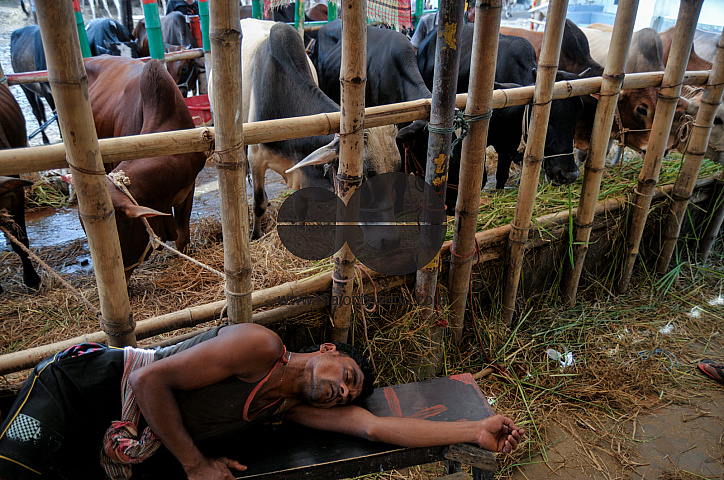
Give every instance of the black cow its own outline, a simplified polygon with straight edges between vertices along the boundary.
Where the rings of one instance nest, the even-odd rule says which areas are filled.
[[[304,46],[298,33],[289,25],[277,21],[270,29],[268,38],[260,43],[253,60],[251,103],[249,121],[260,121],[340,111],[340,106],[326,95],[315,84],[308,65]],[[264,189],[264,174],[269,167],[281,174],[289,187],[297,190],[307,187],[320,187],[332,191],[335,171],[328,166],[335,163],[339,153],[339,136],[327,135],[250,145],[248,154],[254,187],[254,216],[253,239],[261,235],[261,218],[267,207],[267,199]],[[399,171],[399,160],[395,142],[396,126],[385,126],[365,130],[364,163],[364,177],[369,178],[378,174]],[[375,239],[381,244],[390,239],[381,236]],[[245,37],[245,41],[254,42],[255,38]]]
[[[18,73],[42,70],[47,70],[47,66],[39,27],[35,25],[30,25],[13,31],[11,35],[11,62],[14,73]],[[21,87],[27,98],[33,113],[41,127],[47,120],[45,109],[41,97],[45,99],[53,113],[56,109],[49,83],[42,83],[22,84]],[[42,135],[43,143],[50,144],[49,139],[43,130]]]
[[[27,147],[27,140],[25,120],[21,108],[5,83],[0,85],[0,149]],[[22,187],[32,185],[32,182],[15,177],[0,176],[0,210],[6,210],[13,223],[13,227],[4,226],[20,241],[27,247],[29,246],[25,222],[25,195]],[[40,278],[34,269],[27,253],[14,243],[10,242],[14,251],[20,256],[23,267],[23,279],[26,286],[37,289],[41,282]]]
[[[116,20],[108,18],[97,18],[89,21],[85,26],[91,53],[94,57],[101,54],[108,54],[133,58],[139,58],[139,53],[138,46],[131,34],[125,26]]]
[[[578,178],[578,169],[573,154],[573,140],[576,124],[583,111],[583,101],[578,97],[556,100],[552,102],[546,139],[544,169],[547,178],[555,184],[570,184]],[[496,182],[497,188],[503,188],[509,176],[509,167],[511,162],[521,162],[523,154],[517,151],[521,142],[524,107],[510,107],[502,110],[494,110],[489,129],[488,144],[494,146],[499,155]],[[500,35],[496,68],[495,81],[501,84],[531,85],[535,83],[537,62],[534,48],[528,40],[519,37]],[[458,93],[466,93],[469,85],[473,25],[467,24],[464,28],[463,37],[460,47],[460,64],[457,88]],[[427,85],[431,85],[434,72],[434,55],[438,30],[434,30],[423,42],[418,50],[418,65]],[[580,77],[566,72],[558,72],[556,80],[571,80]],[[453,181],[452,166],[449,181]]]

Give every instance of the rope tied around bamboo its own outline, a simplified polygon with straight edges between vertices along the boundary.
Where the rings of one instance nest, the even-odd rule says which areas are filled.
[[[207,161],[219,169],[236,170],[241,167],[241,163],[236,161],[230,162],[224,162],[223,157],[243,148],[244,144],[243,140],[236,144],[223,150],[211,150],[207,155]],[[245,157],[247,164],[247,171],[250,171],[250,168],[247,157]]]
[[[450,151],[453,152],[457,144],[465,138],[469,132],[470,128],[470,123],[491,118],[493,113],[492,109],[481,114],[475,115],[466,114],[456,107],[452,123],[453,123],[451,127],[442,127],[429,123],[427,125],[427,129],[432,133],[440,134],[442,135],[451,134],[458,130],[462,131],[456,139],[452,141]],[[445,124],[449,122],[441,122]]]

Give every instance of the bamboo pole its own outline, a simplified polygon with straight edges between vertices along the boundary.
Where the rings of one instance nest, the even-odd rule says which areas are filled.
[[[202,323],[222,319],[226,301],[221,301],[139,321],[136,330],[138,341],[179,329],[194,327]],[[42,359],[76,344],[88,342],[103,342],[106,336],[102,331],[89,334],[0,356],[0,376],[32,367]],[[255,313],[251,317],[253,323],[264,325],[287,320],[296,316],[316,310],[326,308],[327,304],[323,297],[321,302],[314,302],[284,305],[264,311]],[[387,277],[383,278],[369,271],[376,283],[377,292],[381,293],[402,286],[409,280],[410,276]],[[301,282],[305,286],[305,295],[312,297],[329,292],[331,281],[331,274],[326,274],[323,288],[311,288],[314,282]],[[372,284],[365,278],[364,285],[366,293],[372,292]],[[279,286],[266,290],[279,292]],[[255,309],[264,306],[255,302]],[[266,295],[272,298],[273,292]],[[292,284],[300,282],[289,282]]]
[[[563,276],[562,294],[564,302],[570,305],[575,304],[577,291],[584,265],[593,224],[595,206],[598,200],[611,131],[617,106],[620,91],[624,76],[624,71],[632,36],[639,0],[622,0],[618,8],[611,38],[611,43],[604,70],[599,99],[592,131],[589,155],[585,165],[582,188],[579,200],[578,214],[574,222],[575,227],[573,245],[573,265],[566,261],[566,272]]]
[[[699,247],[699,253],[702,265],[706,263],[711,250],[715,242],[724,220],[724,170],[718,174],[717,184],[711,204],[711,218],[705,232],[702,237]]]
[[[456,342],[460,342],[463,328],[466,300],[469,290],[473,258],[476,251],[475,236],[482,184],[486,157],[485,153],[490,117],[484,118],[488,112],[492,112],[492,94],[494,84],[502,6],[502,0],[477,0],[475,6],[477,10],[472,50],[470,84],[468,90],[468,100],[465,112],[465,118],[484,117],[471,123],[467,137],[463,140],[460,169],[459,194],[455,210],[455,226],[450,261],[450,271],[448,279],[451,310],[450,319]]]
[[[717,109],[721,103],[724,86],[724,32],[719,41],[709,80],[702,96],[700,106],[686,150],[682,166],[673,190],[672,201],[665,225],[661,252],[657,262],[656,272],[662,274],[667,272],[680,232],[681,225],[701,166],[703,157],[706,152],[709,138],[713,122]]]
[[[184,130],[147,134],[118,138],[100,139],[99,144],[104,163],[117,162],[166,154],[209,151],[214,141],[214,129],[206,127]],[[330,113],[244,124],[244,145],[273,142],[316,135],[327,135],[339,132],[339,113]],[[36,172],[56,168],[67,168],[63,145],[51,145],[19,149],[0,150],[0,175]],[[414,101],[375,107],[365,108],[365,125],[367,128],[430,118],[430,98]],[[602,83],[600,78],[556,82],[553,99],[568,98],[598,92]],[[530,103],[534,92],[534,86],[493,91],[493,109]],[[660,85],[664,73],[626,74],[622,88],[643,88]],[[701,85],[706,83],[710,72],[688,72],[684,79],[684,84]],[[456,107],[465,108],[468,94],[457,94]]]
[[[203,323],[220,319],[226,305],[226,299],[139,321],[136,331],[139,340],[178,329],[196,326]],[[290,282],[263,290],[255,291],[252,295],[253,309],[283,304],[288,304],[291,298],[300,299],[321,295],[328,291],[331,284],[331,272],[309,279]],[[75,344],[86,342],[104,342],[104,332],[95,332],[66,340],[0,356],[0,375],[14,372],[33,367],[39,360]],[[511,227],[510,224],[476,233],[475,238],[482,254],[474,256],[474,265],[499,260],[504,254],[499,253],[510,233]],[[568,224],[570,215],[566,210],[538,217],[532,230],[537,231],[541,230],[554,235],[531,242],[533,248],[558,240],[562,240],[567,234],[566,228],[559,228]],[[402,277],[382,276],[363,267],[376,283],[378,293],[409,283],[410,275]],[[696,194],[692,199],[692,203],[700,203],[712,197],[716,179],[712,177],[697,181],[695,188]],[[627,197],[620,197],[605,200],[596,204],[595,215],[610,214],[622,209],[629,203]],[[654,202],[669,197],[674,185],[666,185],[657,189],[653,198]],[[280,321],[286,319],[290,309],[274,308],[269,313]],[[448,240],[442,245],[441,252],[447,254],[453,242]],[[600,226],[616,225],[616,220],[604,218]],[[256,323],[258,319],[268,318],[255,313],[252,317],[252,322]],[[365,279],[365,291],[370,292],[371,284]]]
[[[367,62],[366,61],[367,36],[366,15],[366,3],[353,0],[342,0],[342,56],[340,76],[341,98],[339,165],[336,175],[335,186],[337,196],[353,211],[358,211],[350,202],[353,194],[362,181],[363,175],[363,156],[365,119],[364,115]],[[338,301],[332,308],[332,325],[331,340],[346,343],[350,326],[351,306],[342,300],[351,296],[353,286],[351,282],[354,278],[355,257],[348,245],[344,244],[334,256],[334,269],[332,295]],[[340,235],[343,229],[337,229]]]
[[[425,181],[444,202],[447,187],[448,169],[455,115],[455,106],[460,53],[459,45],[462,39],[464,8],[464,2],[453,0],[441,0],[439,7],[438,37],[442,40],[437,42],[435,54],[435,63],[432,94],[432,107],[428,125],[429,135],[427,152]],[[437,293],[437,282],[440,265],[440,257],[439,252],[429,264],[417,271],[415,294],[417,303],[424,306],[421,311],[421,317],[429,322],[429,330],[423,342],[429,342],[423,349],[426,353],[418,359],[417,372],[418,378],[429,378],[437,373],[441,364],[443,347],[444,323],[434,318]],[[426,208],[422,210],[421,223],[430,223],[433,213]],[[423,237],[423,242],[433,239]],[[431,200],[426,205],[433,205]]]
[[[507,250],[507,266],[503,299],[502,321],[510,326],[515,310],[515,306],[527,239],[537,190],[541,167],[544,157],[545,140],[551,104],[553,88],[555,81],[568,0],[558,0],[550,3],[547,15],[547,19],[538,66],[538,70],[533,101],[532,116],[529,139],[525,151],[515,215],[511,227]]]
[[[102,330],[106,332],[109,345],[116,346],[136,345],[133,319],[128,297],[113,207],[99,149],[88,93],[88,81],[82,61],[77,30],[73,26],[74,13],[70,2],[53,2],[49,0],[37,1],[37,16],[44,45],[54,46],[45,51],[49,74],[49,81],[59,111],[59,122],[69,163],[73,172],[78,199],[78,210],[86,231],[99,292]]]
[[[681,85],[692,46],[695,29],[703,0],[681,0],[675,33],[658,100],[647,150],[634,194],[630,227],[626,245],[627,254],[624,258],[621,273],[615,288],[618,293],[625,293],[628,287],[648,215],[653,189],[657,184],[662,160],[681,89]]]
[[[213,113],[216,130],[214,162],[218,171],[224,251],[225,289],[228,305],[230,323],[245,323],[251,321],[252,295],[251,275],[252,265],[249,249],[249,222],[245,179],[248,169],[243,147],[241,75],[241,27],[239,21],[239,0],[215,0],[210,13],[210,34],[212,62],[219,67],[213,70],[214,84],[220,86],[212,92],[215,109]]]

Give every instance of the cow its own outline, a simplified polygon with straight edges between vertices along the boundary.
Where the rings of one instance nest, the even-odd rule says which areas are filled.
[[[165,53],[175,52],[198,47],[198,46],[184,15],[178,12],[171,13],[160,18]],[[167,67],[169,72],[181,91],[183,96],[195,85],[199,75],[204,69],[204,58],[191,59],[168,62]],[[150,56],[148,37],[145,25],[145,19],[141,18],[134,28],[133,35],[138,43],[139,55],[145,57]]]
[[[41,35],[38,25],[31,25],[12,31],[10,44],[11,56],[11,65],[15,73],[29,72],[47,69]],[[45,107],[41,99],[45,99],[53,113],[56,109],[51,89],[48,82],[23,84],[21,87],[31,107],[33,113],[41,127],[47,122]],[[46,133],[41,131],[42,140],[45,145],[50,143]]]
[[[300,36],[291,26],[277,21],[270,29],[268,37],[259,44],[252,65],[251,107],[249,113],[249,121],[260,121],[340,111],[340,106],[323,93],[315,83],[307,62],[305,50]],[[252,238],[261,238],[261,218],[266,210],[268,202],[264,188],[264,174],[269,167],[283,176],[288,186],[296,190],[307,187],[319,187],[331,191],[336,177],[335,166],[339,153],[340,141],[338,135],[324,135],[260,144],[250,145],[248,154],[253,182],[254,194],[254,216]],[[364,178],[399,170],[399,157],[395,143],[396,127],[390,125],[364,130]],[[394,243],[394,239],[381,236],[376,239],[381,249]],[[254,40],[245,35],[245,41]]]
[[[135,58],[139,58],[138,45],[126,27],[118,21],[108,18],[100,18],[89,21],[85,27],[91,53],[94,56],[105,54]]]
[[[594,77],[603,75],[603,65],[592,58],[588,40],[580,28],[571,21],[567,19],[565,23],[564,28],[559,59],[558,69],[572,73],[580,74],[586,72],[585,77]],[[500,34],[515,36],[524,38],[531,42],[535,50],[537,59],[540,55],[544,33],[520,28],[500,27]]]
[[[713,62],[716,53],[717,45],[721,37],[721,33],[708,32],[696,28],[694,39],[694,45],[699,56],[706,61]]]
[[[616,115],[611,134],[612,138],[617,138],[619,143],[641,152],[647,148],[660,88],[656,87],[649,87],[644,89],[621,90]],[[624,73],[630,73],[664,71],[663,54],[663,46],[659,34],[651,28],[645,28],[633,33]],[[582,30],[588,39],[592,55],[596,61],[605,63],[612,32],[583,28]],[[683,119],[682,114],[689,103],[684,99],[680,99],[677,105],[677,111],[667,143],[667,148],[672,148],[677,141],[676,134]],[[584,117],[585,126],[581,130],[588,133],[588,137],[582,141],[577,134],[577,147],[587,151],[594,117],[589,115]],[[612,163],[616,163],[622,154],[622,148],[619,148]]]
[[[700,57],[695,50],[694,44],[692,46],[689,55],[686,71],[696,71],[711,70],[712,66],[712,63]],[[663,63],[666,67],[668,60],[669,54],[672,44],[675,32],[675,25],[659,34],[662,42],[662,53]]]
[[[718,104],[712,124],[712,128],[709,135],[707,150],[705,156],[711,160],[718,161],[724,165],[724,105]],[[704,89],[705,88],[683,85],[681,95],[689,101],[686,111],[687,114],[695,119],[701,105]],[[681,144],[676,147],[681,153],[685,153],[686,144]]]
[[[572,145],[576,124],[583,112],[583,102],[579,97],[552,101],[546,140],[544,168],[547,178],[555,184],[560,185],[572,183],[578,178],[578,168],[573,157]],[[507,135],[488,133],[488,144],[494,146],[499,155],[496,183],[497,188],[503,188],[509,176],[509,167],[511,162],[521,162],[523,153],[517,151],[524,133],[522,130],[524,107],[512,107],[503,111],[494,110],[489,129],[496,132],[507,132]],[[521,37],[500,35],[495,77],[496,82],[520,86],[533,85],[536,79],[536,57],[534,48],[529,41]],[[466,93],[469,86],[473,25],[465,25],[460,46],[460,64],[457,88],[458,93]],[[434,55],[437,39],[436,31],[433,31],[421,45],[418,51],[418,65],[426,83],[431,83],[434,70]],[[568,72],[559,72],[556,80],[572,80],[580,77]],[[451,167],[450,182],[454,175]]]
[[[0,176],[0,211],[6,211],[12,223],[8,224],[1,224],[27,248],[29,244],[25,221],[25,195],[22,188],[33,184],[29,181],[15,177]],[[22,110],[6,84],[0,84],[0,149],[27,147],[26,125]],[[41,285],[41,280],[34,268],[27,253],[13,242],[9,242],[13,250],[20,256],[23,268],[23,280],[25,285],[30,288],[36,289]],[[0,293],[3,291],[0,285]]]
[[[149,237],[139,217],[147,217],[154,231],[163,241],[174,240],[178,250],[184,251],[190,243],[189,225],[196,176],[204,167],[206,159],[203,154],[196,152],[174,155],[164,155],[122,162],[113,171],[122,172],[131,181],[127,188],[138,203],[137,206],[108,179],[108,183],[115,212],[127,283],[134,268],[144,261],[149,247]],[[102,56],[84,59],[89,83],[89,97],[99,139],[106,138],[193,128],[194,124],[184,99],[163,64],[157,60],[143,61],[123,57]]]

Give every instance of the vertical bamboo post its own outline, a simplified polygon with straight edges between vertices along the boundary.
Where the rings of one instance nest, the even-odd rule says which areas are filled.
[[[249,219],[245,181],[248,165],[244,154],[243,141],[241,78],[241,29],[239,19],[239,0],[215,0],[210,11],[210,34],[212,62],[216,67],[212,72],[214,86],[213,95],[215,135],[215,164],[218,170],[224,250],[225,290],[227,298],[230,323],[245,323],[251,321],[252,293],[251,277],[252,265],[249,250]]]
[[[157,2],[156,0],[142,0],[143,4],[144,17],[145,19],[149,45],[149,51],[151,58],[159,60],[163,62],[165,58],[165,53]]]
[[[518,287],[524,258],[525,248],[528,237],[542,163],[544,159],[545,140],[551,106],[553,87],[555,81],[568,0],[557,0],[551,2],[548,9],[547,19],[538,66],[538,70],[533,100],[532,115],[529,140],[525,150],[516,209],[507,244],[507,263],[502,318],[506,325],[510,325],[514,314]]]
[[[76,24],[78,32],[80,45],[81,49],[81,53],[83,58],[87,58],[92,56],[91,53],[82,15],[79,0],[73,0],[73,4]]]
[[[450,319],[456,343],[461,340],[465,314],[466,298],[469,292],[470,280],[476,247],[475,237],[485,163],[485,147],[487,143],[488,128],[492,111],[492,93],[494,84],[502,6],[502,0],[476,0],[475,8],[480,12],[476,12],[470,71],[471,75],[465,114],[466,119],[478,117],[477,121],[471,121],[467,137],[463,141],[460,167],[459,192],[455,212],[455,226],[450,260],[449,289],[451,310]]]
[[[456,0],[441,0],[439,7],[438,41],[436,46],[430,121],[428,125],[429,135],[425,180],[444,201],[447,185],[448,167],[455,113],[455,102],[459,65],[460,51],[459,47],[462,37],[464,10],[464,3]],[[418,372],[419,378],[426,378],[437,373],[442,355],[443,326],[438,321],[432,322],[436,300],[437,285],[440,257],[439,252],[428,265],[417,271],[415,294],[417,303],[424,306],[421,315],[430,322],[428,334],[427,358],[422,360]],[[430,212],[424,208],[420,219],[423,224],[428,222]]]
[[[711,203],[712,207],[711,219],[703,236],[700,242],[699,249],[699,253],[702,264],[706,263],[711,250],[724,221],[724,171],[721,171],[718,176],[717,183],[714,190],[715,194],[712,199]],[[718,52],[721,52],[722,44],[718,44]]]
[[[648,215],[652,197],[658,180],[661,164],[680,93],[696,26],[703,0],[681,0],[675,33],[657,104],[648,146],[633,198],[630,227],[626,245],[627,253],[623,260],[623,267],[615,288],[619,294],[627,291]]]
[[[50,0],[38,0],[36,4],[38,20],[44,45],[53,46],[45,51],[48,68],[48,79],[57,105],[59,125],[64,141],[68,163],[73,173],[74,183],[78,196],[78,209],[86,230],[99,292],[100,305],[102,314],[101,327],[108,337],[108,344],[119,347],[136,344],[133,319],[129,301],[114,211],[100,151],[88,94],[88,82],[81,55],[77,29],[73,26],[74,13],[70,2],[58,2]]]
[[[366,50],[367,46],[366,3],[355,0],[342,0],[342,56],[340,76],[341,94],[339,166],[336,176],[336,192],[345,204],[349,203],[350,198],[362,181],[363,171],[364,119],[366,76]],[[343,301],[352,297],[355,257],[346,243],[334,256],[334,267],[332,292],[333,298],[331,340],[346,343],[350,326],[351,302]]]
[[[208,83],[207,72],[211,70],[211,51],[209,35],[209,5],[208,0],[199,0],[199,19],[202,35],[202,47],[204,51],[204,71],[199,77],[199,94],[208,94]]]
[[[603,75],[598,104],[591,136],[589,156],[585,164],[582,188],[579,200],[579,205],[575,219],[574,244],[568,248],[573,248],[573,265],[566,261],[567,274],[563,275],[562,293],[564,301],[571,305],[575,304],[577,291],[587,252],[595,214],[595,207],[598,200],[610,135],[624,74],[624,70],[631,41],[639,0],[620,0],[611,38],[611,43]]]
[[[672,192],[672,201],[666,219],[662,249],[656,267],[656,273],[666,273],[678,239],[682,222],[699,173],[703,157],[707,150],[708,141],[716,111],[721,102],[724,89],[724,32],[719,41],[716,54],[705,89],[685,154],[682,166]]]

